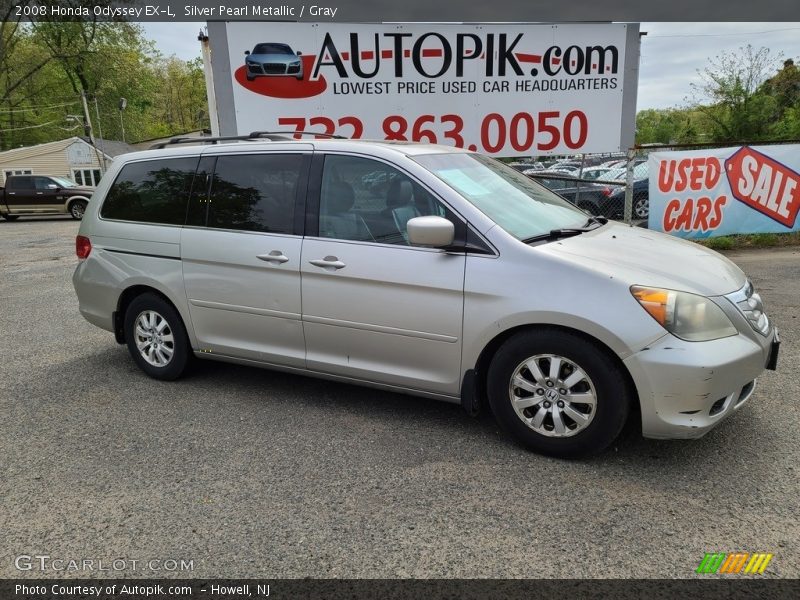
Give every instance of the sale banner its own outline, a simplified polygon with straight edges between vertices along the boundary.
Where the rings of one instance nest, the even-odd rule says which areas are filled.
[[[225,45],[212,36],[215,86],[218,99],[232,97],[232,106],[221,101],[219,111],[235,110],[235,133],[241,135],[256,131],[302,131],[353,138],[438,143],[465,148],[496,156],[520,156],[620,151],[633,137],[638,47],[626,48],[632,38],[638,44],[638,24],[342,24],[251,22],[225,23]],[[229,62],[221,69],[217,61],[221,51]]]
[[[649,154],[649,228],[685,238],[704,238],[724,235],[754,233],[782,233],[800,230],[800,222],[797,217],[800,210],[800,145],[776,145],[772,146],[752,146],[676,152],[658,152]]]

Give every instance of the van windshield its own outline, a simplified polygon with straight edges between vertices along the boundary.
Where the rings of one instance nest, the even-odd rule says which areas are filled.
[[[506,231],[520,240],[524,240],[541,235],[556,229],[585,226],[587,215],[559,196],[520,173],[498,161],[479,154],[465,153],[438,153],[413,156],[414,160],[435,175],[485,214]]]

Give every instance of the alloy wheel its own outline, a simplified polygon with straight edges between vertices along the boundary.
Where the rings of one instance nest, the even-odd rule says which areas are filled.
[[[141,355],[148,364],[157,367],[164,367],[169,364],[172,359],[175,349],[175,342],[173,333],[166,319],[156,311],[148,310],[140,313],[137,317],[135,323],[135,339],[136,345]]]
[[[518,365],[512,374],[509,384],[509,395],[510,401],[518,417],[532,430],[547,437],[571,437],[583,431],[592,421],[596,413],[597,397],[594,384],[584,370],[577,364],[568,358],[553,354],[540,354],[528,358]]]

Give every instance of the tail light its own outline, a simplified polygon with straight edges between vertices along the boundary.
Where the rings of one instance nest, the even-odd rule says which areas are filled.
[[[89,238],[81,235],[76,236],[76,254],[79,259],[86,259],[89,255],[91,251],[92,247],[91,242]]]
[[[612,188],[608,187],[606,187],[602,190],[601,191],[602,195],[607,196],[605,197],[610,197],[613,191]]]

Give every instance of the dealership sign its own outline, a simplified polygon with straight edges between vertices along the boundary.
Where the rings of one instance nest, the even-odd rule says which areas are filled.
[[[221,134],[244,134],[255,130],[306,131],[357,138],[419,141],[452,145],[501,156],[621,151],[632,142],[638,65],[638,24],[577,24],[573,25],[341,24],[248,22],[208,23]]]
[[[732,234],[769,232],[780,233],[800,230],[800,223],[797,218],[800,211],[800,145],[778,145],[772,146],[741,147],[683,152],[651,153],[649,157],[649,193],[650,203],[649,228],[687,238],[700,238]]]

